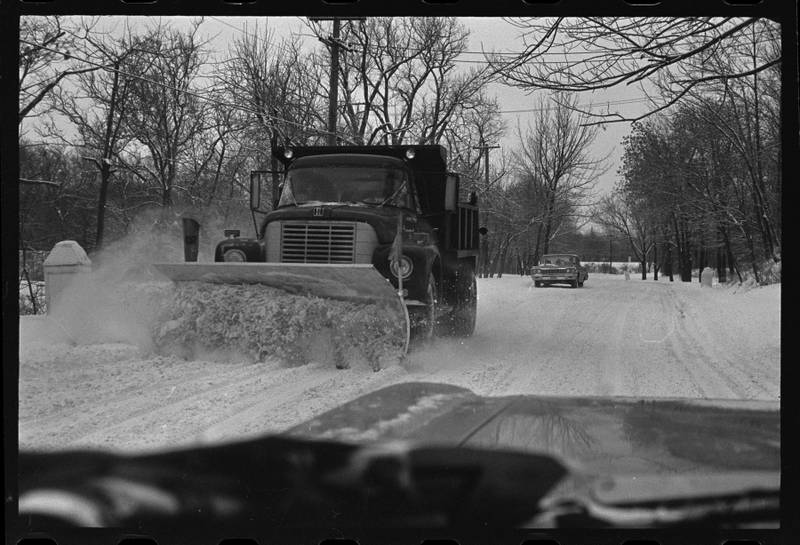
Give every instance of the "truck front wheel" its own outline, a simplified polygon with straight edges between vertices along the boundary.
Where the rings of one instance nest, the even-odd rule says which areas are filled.
[[[426,295],[425,306],[417,307],[413,307],[413,311],[411,317],[411,338],[420,341],[424,341],[432,338],[435,330],[438,296],[436,283],[434,275],[431,273],[428,280],[428,286]]]
[[[474,333],[477,313],[477,282],[474,268],[470,263],[460,266],[455,281],[453,308],[443,325],[443,334],[460,337],[469,337]]]

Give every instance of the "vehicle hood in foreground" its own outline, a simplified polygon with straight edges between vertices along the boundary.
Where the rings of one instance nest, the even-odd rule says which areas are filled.
[[[661,475],[780,471],[780,426],[779,403],[762,401],[611,398],[586,397],[578,398],[532,396],[480,397],[465,389],[449,385],[428,383],[406,383],[388,387],[364,396],[289,430],[289,435],[359,442],[400,439],[426,445],[437,444],[520,450],[554,455],[589,475]]]
[[[211,528],[322,526],[448,527],[461,526],[583,527],[587,526],[650,527],[708,524],[723,527],[753,524],[774,528],[779,516],[779,432],[777,404],[759,403],[544,397],[481,398],[462,388],[439,384],[411,383],[390,386],[341,406],[283,434],[234,443],[131,456],[91,451],[19,454],[19,520],[29,532],[55,521],[74,526],[162,529],[179,527],[202,533]]]

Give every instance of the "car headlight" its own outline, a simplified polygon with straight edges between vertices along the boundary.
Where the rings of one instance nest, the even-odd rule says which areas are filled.
[[[567,268],[567,272],[572,273],[576,272],[576,269],[573,267],[569,267],[571,268]]]
[[[390,270],[392,274],[396,277],[402,277],[403,279],[407,279],[413,271],[413,263],[411,259],[404,255],[399,259],[399,275],[398,272],[398,261],[393,258],[390,262]]]
[[[223,260],[226,262],[246,262],[247,260],[245,253],[239,249],[230,249],[225,251],[223,255]]]

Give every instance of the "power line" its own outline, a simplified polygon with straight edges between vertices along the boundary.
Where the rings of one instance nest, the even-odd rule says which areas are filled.
[[[598,57],[608,55],[625,55],[644,54],[645,50],[630,49],[616,50],[610,49],[550,51],[548,46],[548,50],[544,51],[530,53],[534,59],[544,55],[564,57],[576,55],[593,55]],[[491,52],[472,50],[463,50],[458,53],[459,56],[466,55],[473,55],[509,57],[513,60],[525,55],[529,53],[518,51],[511,51]],[[355,42],[347,42],[348,46],[359,48],[365,47],[375,49],[385,48],[390,48],[395,51],[417,52],[428,51],[429,48],[400,47],[387,44],[383,45],[377,44],[368,46]],[[537,62],[549,64],[561,64],[564,62],[586,62],[594,59],[583,59],[585,60],[559,61],[537,61]],[[302,33],[292,34],[303,37],[318,38],[315,34]],[[758,40],[756,44],[773,43],[769,40]],[[456,62],[486,62],[475,60],[464,60]]]
[[[577,105],[574,108],[596,108],[617,105],[633,104],[636,103],[646,102],[650,100],[649,98],[638,98],[636,99],[629,99],[614,101],[609,101],[598,103],[592,103]],[[542,108],[519,109],[515,110],[501,110],[497,112],[501,114],[522,113],[528,113],[554,110],[556,107],[546,107]]]

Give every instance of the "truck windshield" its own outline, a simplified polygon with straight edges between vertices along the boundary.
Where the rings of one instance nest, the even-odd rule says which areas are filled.
[[[333,165],[292,168],[288,173],[278,206],[302,204],[333,203],[353,203],[373,205],[387,205],[408,208],[412,208],[407,174],[402,168],[369,166]]]

